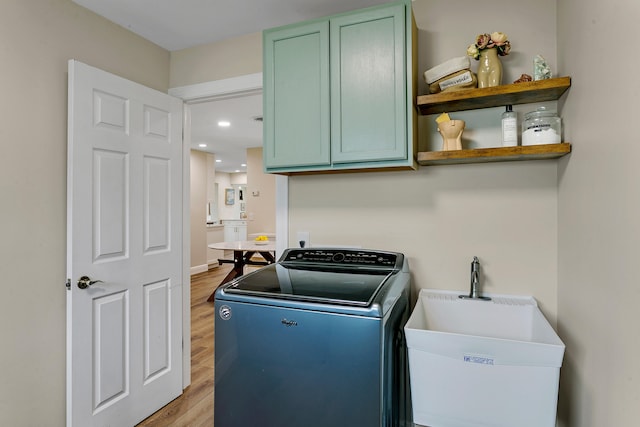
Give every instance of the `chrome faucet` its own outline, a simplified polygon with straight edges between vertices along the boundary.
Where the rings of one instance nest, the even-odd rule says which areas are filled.
[[[468,299],[475,299],[488,301],[492,298],[479,295],[479,277],[480,265],[479,260],[476,255],[474,257],[471,266],[470,292],[469,295],[459,295],[459,298]]]

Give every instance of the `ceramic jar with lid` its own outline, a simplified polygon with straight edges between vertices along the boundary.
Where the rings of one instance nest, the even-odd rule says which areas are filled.
[[[540,107],[536,110],[525,114],[522,126],[522,146],[532,145],[561,143],[561,120],[555,111],[549,111],[544,107]]]

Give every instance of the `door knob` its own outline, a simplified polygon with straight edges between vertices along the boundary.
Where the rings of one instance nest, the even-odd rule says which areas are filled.
[[[80,289],[85,289],[92,285],[96,283],[103,282],[100,280],[92,280],[87,276],[83,276],[78,280],[77,285]]]

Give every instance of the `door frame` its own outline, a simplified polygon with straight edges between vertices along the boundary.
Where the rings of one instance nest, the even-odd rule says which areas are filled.
[[[191,114],[190,105],[192,104],[246,95],[263,93],[263,73],[255,73],[236,77],[170,88],[168,94],[182,99],[184,103],[183,134],[184,153],[183,178],[183,284],[190,283],[190,201],[190,161],[191,139]],[[288,176],[276,175],[276,254],[282,253],[288,246],[289,233],[288,206]],[[183,389],[191,383],[191,348],[190,339],[185,339],[191,337],[190,324],[190,286],[183,286]]]

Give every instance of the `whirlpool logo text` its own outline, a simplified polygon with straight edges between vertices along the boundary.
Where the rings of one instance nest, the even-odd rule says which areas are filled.
[[[284,317],[281,321],[282,324],[288,327],[296,326],[298,325],[296,321],[292,320],[289,320],[285,318]]]

